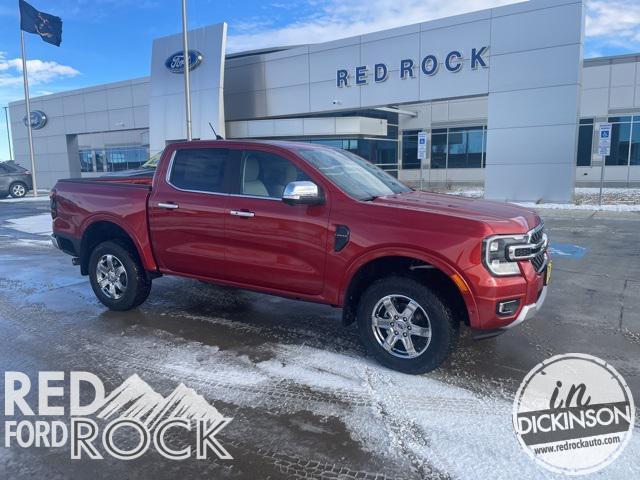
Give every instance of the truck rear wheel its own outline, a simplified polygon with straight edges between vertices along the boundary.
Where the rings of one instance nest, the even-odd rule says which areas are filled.
[[[135,251],[131,245],[126,242],[116,240],[101,243],[92,252],[89,261],[89,273],[91,285],[96,296],[101,302],[111,310],[124,311],[137,307],[145,301],[150,292],[151,282],[147,277]]]
[[[403,277],[387,277],[374,282],[365,292],[360,301],[357,316],[360,337],[370,353],[383,365],[403,373],[418,374],[429,372],[439,367],[455,346],[459,331],[458,322],[454,321],[451,309],[434,293],[426,286],[412,279]]]

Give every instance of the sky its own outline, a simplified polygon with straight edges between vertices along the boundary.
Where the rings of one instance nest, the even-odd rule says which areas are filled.
[[[181,28],[181,0],[31,0],[31,4],[41,11],[59,16],[63,19],[63,39],[61,48],[48,44],[35,35],[25,34],[31,95],[36,96],[149,75],[152,39],[179,32]],[[435,19],[515,2],[511,0],[245,0],[231,1],[188,0],[189,29],[223,21],[228,23],[227,50],[231,52],[274,46],[314,43]],[[585,58],[630,53],[640,53],[640,0],[586,0],[587,7],[585,49]],[[0,0],[0,107],[23,97],[20,54],[18,0]],[[9,158],[4,112],[0,111],[0,160]]]

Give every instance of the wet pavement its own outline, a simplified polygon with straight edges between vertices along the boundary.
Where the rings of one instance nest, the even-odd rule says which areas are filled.
[[[182,477],[243,478],[404,478],[553,478],[550,473],[535,465],[518,445],[511,424],[512,401],[522,379],[533,366],[552,355],[571,352],[588,353],[607,360],[623,375],[639,403],[640,390],[640,214],[595,214],[553,211],[543,214],[550,239],[559,245],[554,261],[553,281],[543,311],[535,319],[499,337],[476,343],[465,331],[459,348],[438,372],[412,377],[382,368],[365,355],[354,326],[342,327],[338,309],[228,289],[179,278],[162,278],[154,281],[151,297],[137,310],[121,313],[107,311],[95,298],[87,280],[66,256],[50,247],[37,215],[47,213],[48,202],[0,203],[0,368],[21,371],[36,379],[38,370],[90,371],[102,379],[108,393],[135,373],[160,394],[167,395],[182,382],[233,420],[217,437],[235,459],[168,461],[152,450],[135,460],[123,461],[105,455],[104,460],[70,460],[69,448],[0,448],[0,477],[5,478],[169,478]],[[640,436],[637,419],[635,435],[621,457],[599,474],[600,478],[640,478]],[[37,404],[34,394],[26,398]]]

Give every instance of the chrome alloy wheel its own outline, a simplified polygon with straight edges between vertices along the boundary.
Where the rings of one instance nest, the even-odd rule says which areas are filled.
[[[18,183],[12,186],[11,192],[12,196],[17,197],[17,198],[22,197],[26,195],[26,189],[24,185],[20,183]]]
[[[103,294],[112,299],[118,300],[125,294],[127,286],[127,274],[123,264],[116,256],[109,254],[105,254],[99,260],[96,269],[96,276],[97,282]]]
[[[428,316],[422,307],[414,300],[403,295],[394,294],[386,296],[379,300],[374,307],[371,318],[373,333],[378,343],[389,353],[394,356],[405,359],[411,359],[419,356],[427,350],[431,341],[431,324]]]

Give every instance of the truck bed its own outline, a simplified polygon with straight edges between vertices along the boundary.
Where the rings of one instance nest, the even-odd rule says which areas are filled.
[[[142,256],[143,265],[150,270],[155,269],[155,262],[153,258],[149,236],[147,209],[147,203],[151,188],[152,177],[129,178],[125,177],[102,177],[93,179],[66,179],[58,181],[52,192],[57,214],[53,221],[53,229],[57,235],[67,239],[74,245],[79,256],[83,234],[93,228],[99,228],[98,222],[109,222],[124,230],[133,240]]]

